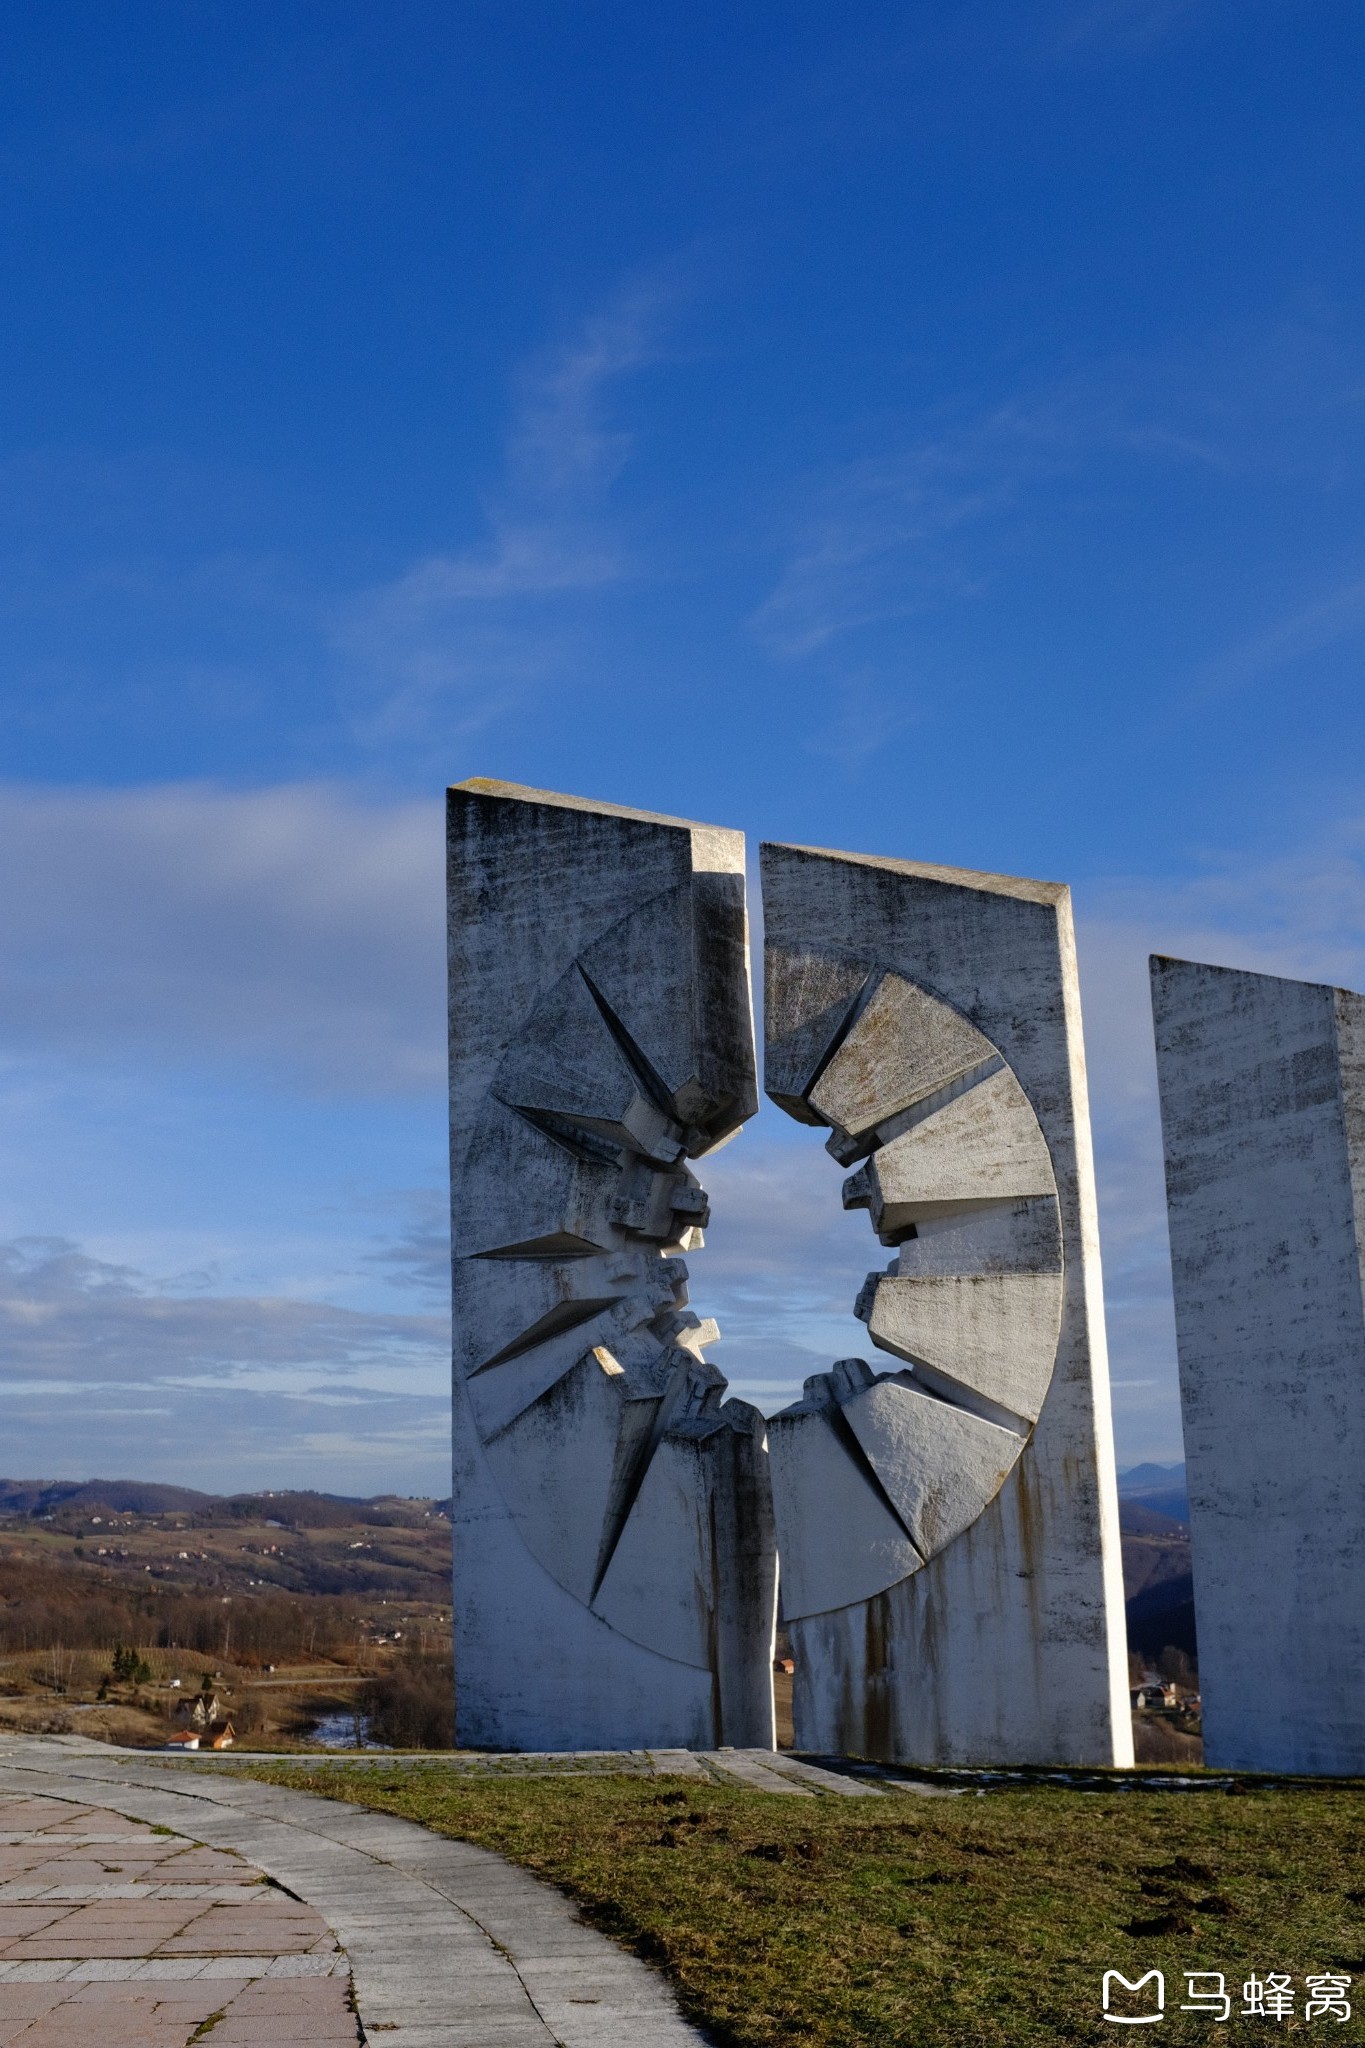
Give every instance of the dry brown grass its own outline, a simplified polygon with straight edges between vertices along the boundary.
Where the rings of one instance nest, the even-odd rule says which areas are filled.
[[[1030,2048],[1114,2038],[1099,2014],[1102,1972],[1165,1970],[1169,1992],[1162,2042],[1208,2043],[1210,2020],[1178,2011],[1185,1970],[1222,1970],[1235,1988],[1254,1972],[1304,1973],[1332,1968],[1365,1972],[1361,1852],[1365,1791],[1357,1787],[1227,1793],[1086,1793],[1043,1787],[947,1799],[801,1800],[699,1783],[602,1777],[500,1780],[432,1765],[261,1769],[262,1775],[386,1810],[497,1850],[569,1891],[596,1923],[669,1972],[687,2010],[725,2048],[855,2048]]]

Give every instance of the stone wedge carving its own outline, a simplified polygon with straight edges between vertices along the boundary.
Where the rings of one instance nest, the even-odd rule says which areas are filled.
[[[994,1048],[967,1020],[928,991],[890,971],[871,978],[864,999],[808,1091],[808,1105],[819,1121],[832,1127],[831,1151],[847,1161],[878,1144],[880,1126],[996,1060]]]
[[[671,1166],[683,1154],[682,1132],[637,1050],[576,963],[543,997],[504,1057],[491,1087],[497,1099],[538,1127],[569,1145],[596,1136],[617,1150]]]
[[[469,782],[449,794],[457,1731],[461,1744],[507,1748],[771,1746],[776,1558],[762,1417],[733,1399],[704,1353],[717,1328],[689,1309],[686,1254],[702,1246],[707,1198],[688,1165],[734,1132],[757,1107],[741,835],[503,784]]]
[[[1206,1751],[1215,1766],[1255,1771],[1359,1775],[1365,1763],[1365,996],[1344,989],[1158,957],[1151,964]]]
[[[905,1363],[881,1375],[855,1359],[807,1382],[804,1400],[769,1422],[784,1604],[796,1655],[797,1747],[924,1762],[1122,1762],[1131,1760],[1121,1583],[1093,1188],[1069,896],[1056,886],[797,847],[764,846],[766,1090],[793,1117],[828,1128],[831,1156],[856,1168],[843,1192],[898,1254],[889,1272],[871,1274],[856,1307],[874,1343]]]
[[[770,1419],[768,1428],[775,1502],[778,1506],[784,1617],[790,1625],[806,1615],[865,1601],[919,1569],[924,1559],[844,1417],[831,1375],[817,1375],[807,1382],[803,1400]],[[817,1503],[819,1513],[783,1510],[781,1503]]]
[[[956,1444],[964,1454],[962,1470],[953,1476],[953,1512],[921,1514],[906,1531],[927,1556],[977,1518],[997,1493],[1041,1408],[1051,1379],[1060,1327],[1064,1283],[1055,1181],[1046,1142],[1027,1096],[999,1051],[981,1031],[943,999],[894,971],[874,971],[840,1028],[837,1045],[808,1087],[807,1105],[832,1127],[828,1149],[845,1163],[862,1151],[868,1162],[844,1183],[844,1205],[867,1208],[880,1237],[916,1248],[918,1228],[970,1216],[1014,1251],[981,1272],[969,1232],[941,1233],[939,1269],[925,1272],[911,1249],[905,1268],[871,1275],[855,1307],[876,1346],[909,1362],[942,1411],[937,1429],[926,1415],[917,1432],[910,1427],[909,1381],[844,1397],[843,1406],[905,1413],[907,1428],[873,1433],[877,1451],[862,1447],[889,1500],[920,1500],[931,1444],[943,1456]],[[783,1581],[787,1613],[816,1611],[792,1570]],[[1042,1230],[1029,1203],[1050,1213]],[[945,1403],[966,1414],[955,1426]],[[929,1528],[941,1534],[925,1548]]]
[[[868,1206],[874,1230],[884,1244],[898,1244],[923,1222],[1027,1198],[1056,1198],[1056,1184],[1038,1120],[1012,1071],[1002,1064],[971,1088],[950,1098],[882,1145],[873,1154],[862,1174],[845,1183],[845,1206]]]
[[[1059,1333],[1063,1276],[1059,1270],[998,1273],[870,1276],[870,1284],[855,1305],[877,1347],[909,1361],[923,1381],[944,1397],[973,1410],[1002,1410],[1022,1431],[1037,1419],[1051,1381]]]
[[[1021,1451],[1016,1432],[995,1425],[958,1406],[931,1396],[908,1374],[875,1376],[863,1365],[866,1383],[843,1402],[842,1413],[921,1557],[932,1557],[975,1521],[985,1502],[993,1499]]]

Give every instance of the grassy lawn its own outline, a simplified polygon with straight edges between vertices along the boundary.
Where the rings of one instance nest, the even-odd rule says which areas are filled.
[[[1114,2041],[1115,2029],[1100,2020],[1100,1978],[1109,1967],[1134,1980],[1153,1967],[1166,1972],[1165,2022],[1119,2039],[1173,2043],[1274,2039],[1296,2034],[1341,2042],[1365,2038],[1365,1790],[1088,1794],[1044,1787],[951,1798],[796,1799],[681,1780],[599,1777],[481,1780],[426,1764],[419,1768],[256,1767],[251,1774],[371,1806],[498,1851],[571,1893],[591,1921],[667,1971],[689,2016],[727,2048],[876,2043],[891,2048]],[[1352,2023],[1303,2019],[1304,1976],[1335,1969],[1355,1976]],[[1276,1971],[1294,1978],[1296,2018],[1240,2017],[1242,1982]],[[1234,1999],[1230,2024],[1176,2009],[1187,1995],[1184,1970],[1222,1970]]]

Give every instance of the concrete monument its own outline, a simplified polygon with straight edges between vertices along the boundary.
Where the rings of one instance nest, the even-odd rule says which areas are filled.
[[[876,1235],[897,1257],[870,1278],[856,1306],[874,1345],[899,1361],[886,1372],[853,1358],[807,1381],[804,1400],[769,1421],[784,1613],[794,1641],[796,1746],[922,1763],[1131,1763],[1123,1605],[1092,1160],[1069,892],[1061,886],[792,846],[762,848],[766,948],[766,1092],[794,1118],[831,1129],[827,1150],[846,1168],[845,1205],[867,1209]]]
[[[1186,1456],[1206,1759],[1223,1768],[1332,1774],[1365,1773],[1365,1036],[1365,997],[1336,988],[1156,957],[1151,966]]]
[[[729,1138],[757,1108],[742,834],[495,782],[471,781],[450,790],[448,819],[454,1369],[454,1519],[458,1741],[491,1748],[771,1747],[776,1563],[763,1417],[734,1399],[704,1353],[717,1328],[688,1309],[686,1254],[701,1246],[707,1198],[687,1164]]]

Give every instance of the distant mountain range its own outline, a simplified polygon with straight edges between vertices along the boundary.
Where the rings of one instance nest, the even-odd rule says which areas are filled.
[[[1145,1463],[1118,1473],[1119,1515],[1123,1546],[1129,1648],[1154,1661],[1166,1647],[1175,1647],[1197,1660],[1197,1649],[1188,1532],[1189,1508],[1185,1466]]]
[[[183,1514],[212,1521],[274,1518],[299,1527],[342,1526],[357,1520],[386,1520],[388,1510],[406,1519],[414,1508],[449,1514],[450,1502],[406,1500],[395,1496],[345,1497],[308,1490],[282,1490],[221,1496],[172,1485],[132,1480],[0,1480],[0,1516],[80,1516],[92,1510],[142,1517]]]
[[[284,1594],[334,1596],[378,1602],[402,1600],[443,1608],[449,1599],[451,1529],[449,1502],[387,1496],[353,1499],[310,1491],[275,1490],[223,1497],[188,1488],[139,1480],[0,1480],[0,1620],[35,1572],[50,1571],[76,1600],[100,1588],[227,1598]]]
[[[1118,1493],[1121,1503],[1131,1503],[1160,1516],[1187,1524],[1190,1517],[1185,1464],[1165,1466],[1149,1462],[1118,1472]]]
[[[1125,1605],[1129,1648],[1155,1660],[1166,1647],[1179,1648],[1197,1664],[1197,1641],[1192,1576],[1188,1570],[1156,1582],[1130,1598]]]
[[[101,1508],[118,1513],[148,1516],[169,1513],[199,1513],[236,1504],[253,1507],[267,1501],[287,1504],[291,1508],[332,1518],[331,1511],[381,1506],[398,1500],[396,1496],[349,1497],[309,1490],[254,1492],[223,1496],[172,1485],[131,1479],[95,1480],[0,1479],[0,1514],[47,1514],[62,1510]],[[1118,1472],[1118,1494],[1121,1501],[1138,1503],[1156,1513],[1179,1520],[1188,1520],[1185,1466],[1146,1463]]]

